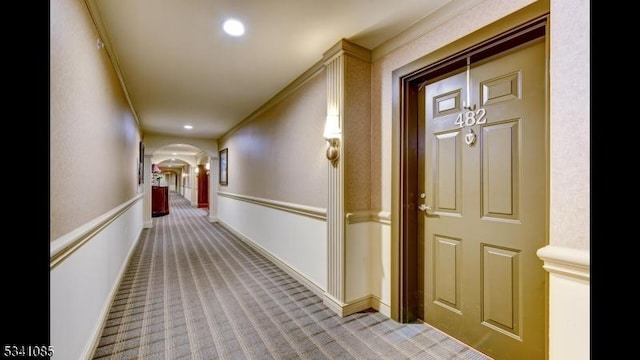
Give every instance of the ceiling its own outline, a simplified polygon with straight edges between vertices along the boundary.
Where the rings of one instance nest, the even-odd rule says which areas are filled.
[[[144,133],[208,139],[217,139],[247,117],[297,77],[320,60],[324,52],[343,38],[370,49],[375,48],[452,0],[86,0],[111,57],[121,76],[131,103]],[[243,37],[230,37],[222,31],[222,22],[230,16],[244,22],[246,31]],[[194,129],[186,130],[183,125],[192,125]],[[170,153],[178,149],[162,149]]]
[[[194,146],[186,144],[171,144],[158,149],[153,152],[154,159],[162,169],[167,170],[167,168],[181,168],[190,164],[184,159],[186,159],[193,161],[198,154],[202,152],[202,150]]]

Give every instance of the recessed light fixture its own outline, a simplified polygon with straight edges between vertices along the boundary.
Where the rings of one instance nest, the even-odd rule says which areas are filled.
[[[194,127],[191,125],[184,125],[184,128],[187,129],[191,129]]]
[[[239,21],[235,19],[227,19],[223,24],[223,28],[226,33],[232,36],[240,36],[244,34],[244,25]]]

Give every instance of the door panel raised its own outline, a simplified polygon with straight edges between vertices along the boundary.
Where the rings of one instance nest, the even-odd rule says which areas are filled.
[[[518,120],[512,120],[502,123],[493,123],[482,128],[482,150],[483,172],[482,177],[483,219],[495,218],[510,219],[514,220],[518,219],[519,197],[519,183],[520,163],[518,154],[519,142]]]
[[[546,174],[547,168],[545,50],[542,38],[464,68],[426,84],[421,91],[425,106],[421,116],[424,144],[423,183],[419,192],[424,192],[424,203],[431,211],[422,212],[419,228],[423,233],[424,246],[420,247],[424,263],[421,288],[424,292],[422,315],[425,321],[496,359],[545,359],[545,272],[535,252],[546,244]]]

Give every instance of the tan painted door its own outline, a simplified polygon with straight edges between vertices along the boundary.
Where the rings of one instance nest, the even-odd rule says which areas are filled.
[[[421,227],[424,234],[424,321],[436,327],[496,359],[545,359],[545,273],[535,252],[546,244],[547,170],[545,51],[544,41],[540,40],[482,61],[451,75],[427,85],[424,89],[425,142],[423,203],[430,208],[424,210]],[[467,96],[467,82],[470,90],[469,98],[473,114],[462,108]]]

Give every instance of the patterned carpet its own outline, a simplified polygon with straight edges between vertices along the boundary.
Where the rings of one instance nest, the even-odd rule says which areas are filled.
[[[220,225],[208,223],[205,210],[194,208],[180,195],[170,194],[170,215],[153,218],[153,227],[143,231],[114,300],[93,359],[435,359],[467,359],[484,360],[489,358],[424,324],[400,324],[376,312],[363,312],[340,318],[325,306],[320,298]]]

